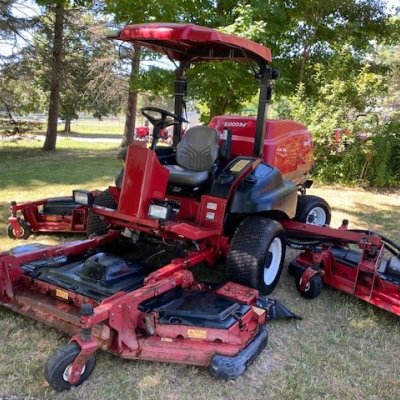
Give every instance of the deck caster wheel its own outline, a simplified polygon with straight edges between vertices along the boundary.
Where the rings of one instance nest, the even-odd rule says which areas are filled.
[[[331,210],[327,202],[323,199],[317,196],[308,195],[298,196],[297,206],[295,220],[297,221],[320,226],[329,225],[331,220]]]
[[[49,359],[46,364],[44,372],[47,381],[51,387],[58,391],[65,391],[70,389],[74,386],[78,386],[84,382],[89,377],[93,371],[96,363],[95,353],[91,356],[82,370],[80,378],[76,384],[71,384],[69,381],[69,376],[73,362],[80,352],[80,346],[76,343],[72,342],[58,349]]]
[[[303,275],[303,273],[298,273],[295,277],[295,281],[297,290],[298,290],[302,297],[306,298],[307,299],[313,299],[317,297],[321,294],[323,286],[322,278],[320,274],[314,274],[304,288],[303,290],[301,287],[301,282]]]
[[[281,224],[274,220],[263,217],[248,217],[239,226],[236,231],[231,242],[227,257],[226,270],[228,279],[238,283],[258,289],[262,295],[267,295],[272,292],[278,282],[282,269],[285,256],[285,242],[283,238],[283,228]]]
[[[31,234],[31,229],[29,225],[26,221],[20,219],[19,223],[21,231],[19,235],[14,228],[11,224],[8,225],[7,230],[7,231],[9,238],[14,239],[28,239]]]

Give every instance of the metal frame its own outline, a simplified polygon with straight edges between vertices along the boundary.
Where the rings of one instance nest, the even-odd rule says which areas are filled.
[[[48,325],[72,334],[71,342],[76,342],[82,349],[73,362],[69,381],[72,385],[78,382],[83,367],[91,356],[100,348],[114,353],[124,358],[183,363],[205,366],[209,366],[213,355],[217,354],[231,357],[235,356],[249,344],[266,320],[267,315],[265,310],[253,307],[228,329],[204,328],[181,325],[159,325],[157,313],[147,313],[140,311],[139,305],[145,301],[173,289],[180,287],[192,290],[205,290],[205,285],[195,282],[189,268],[202,262],[214,264],[215,256],[213,249],[206,249],[189,253],[185,258],[172,260],[169,264],[147,276],[143,287],[128,293],[119,292],[98,304],[91,299],[66,290],[61,290],[53,285],[23,275],[21,265],[26,262],[63,255],[78,255],[91,248],[106,244],[115,239],[118,234],[114,232],[99,237],[76,243],[56,246],[19,255],[7,255],[0,258],[0,300],[6,307]],[[258,298],[258,290],[247,288],[233,283],[229,283],[217,289],[216,293],[250,305],[255,305]]]

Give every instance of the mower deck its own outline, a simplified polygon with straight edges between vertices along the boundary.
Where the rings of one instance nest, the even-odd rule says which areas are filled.
[[[73,335],[71,342],[80,343],[81,352],[74,362],[72,368],[77,368],[100,347],[124,358],[183,363],[210,367],[212,375],[227,378],[235,378],[243,373],[248,363],[267,345],[267,332],[264,326],[267,317],[266,310],[255,306],[258,296],[257,290],[230,283],[225,284],[211,291],[204,283],[196,282],[188,268],[210,258],[210,250],[188,252],[183,258],[174,258],[161,267],[138,260],[119,257],[92,249],[116,239],[115,233],[110,233],[105,236],[68,245],[51,247],[40,245],[18,246],[0,261],[0,287],[1,303],[12,310]],[[76,382],[71,374],[70,384]]]
[[[367,231],[352,231],[306,226],[292,222],[286,222],[285,227],[293,234],[310,240],[317,239],[318,243],[310,246],[291,263],[290,269],[295,277],[298,290],[307,298],[313,298],[318,296],[322,288],[322,283],[354,296],[385,310],[400,316],[400,246],[390,240],[375,233]]]
[[[15,201],[11,202],[10,211],[11,215],[8,220],[8,234],[10,238],[23,239],[27,239],[31,233],[49,233],[54,232],[67,233],[82,233],[86,231],[86,223],[88,211],[87,207],[81,205],[75,202],[72,196],[57,197],[22,203],[17,204]]]

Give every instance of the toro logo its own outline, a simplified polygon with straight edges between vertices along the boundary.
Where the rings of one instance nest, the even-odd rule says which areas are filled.
[[[224,123],[224,127],[239,128],[244,128],[248,125],[247,124],[246,122],[232,121],[225,121]]]

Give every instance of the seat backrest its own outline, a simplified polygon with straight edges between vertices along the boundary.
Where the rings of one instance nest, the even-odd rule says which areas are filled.
[[[195,171],[209,171],[217,158],[219,149],[218,144],[219,135],[215,129],[204,126],[196,126],[188,129],[182,138],[177,147],[176,159],[178,164],[183,168]]]

